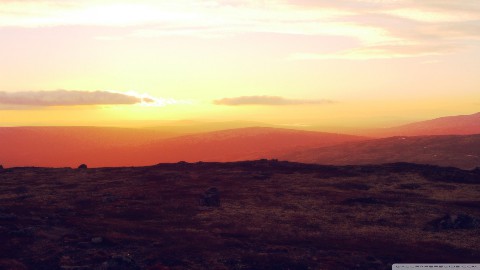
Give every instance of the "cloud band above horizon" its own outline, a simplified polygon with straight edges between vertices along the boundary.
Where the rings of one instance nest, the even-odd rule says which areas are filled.
[[[213,103],[217,105],[240,106],[245,105],[266,105],[270,106],[289,105],[309,105],[307,104],[316,105],[321,105],[334,103],[334,101],[322,99],[318,100],[291,99],[278,96],[239,96],[241,97],[225,98],[217,100],[215,99]]]
[[[142,103],[151,103],[155,101],[150,98],[144,97],[139,97],[122,93],[106,91],[92,91],[66,90],[56,90],[52,91],[33,91],[11,92],[0,92],[0,104],[5,105],[41,106],[39,107],[54,106],[65,106],[88,105],[130,105]]]

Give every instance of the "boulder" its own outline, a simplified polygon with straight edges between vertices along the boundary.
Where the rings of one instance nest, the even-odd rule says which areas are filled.
[[[399,189],[414,190],[418,189],[422,186],[416,183],[407,183],[405,184],[400,184],[398,187]]]
[[[132,258],[128,256],[120,255],[117,255],[113,256],[102,264],[99,269],[102,270],[140,270],[140,268]]]
[[[78,169],[87,169],[88,168],[86,164],[82,164],[78,166]]]
[[[442,217],[431,221],[427,224],[426,229],[435,231],[446,230],[469,229],[475,229],[480,228],[480,220],[474,217],[464,214],[453,215],[447,214]]]
[[[364,205],[362,204],[373,205],[382,204],[386,204],[386,202],[378,198],[372,197],[359,197],[357,198],[350,198],[345,200],[344,203],[354,205],[352,204],[357,204]]]
[[[218,189],[214,187],[213,187],[209,189],[203,194],[201,201],[201,205],[203,206],[212,207],[219,207],[220,205],[220,198]]]
[[[4,258],[6,259],[0,259],[0,269],[17,270],[27,270],[28,268],[21,262],[17,260],[12,259],[8,259]]]
[[[91,239],[91,243],[96,244],[101,244],[103,242],[103,238],[101,237],[94,237]]]
[[[10,221],[18,219],[16,218],[18,217],[14,214],[6,213],[0,213],[0,221]]]

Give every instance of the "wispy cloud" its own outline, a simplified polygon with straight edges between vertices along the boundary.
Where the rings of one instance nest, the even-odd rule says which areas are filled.
[[[239,96],[241,97],[226,98],[215,100],[213,104],[220,105],[236,106],[245,105],[267,105],[271,106],[280,105],[289,105],[322,104],[329,104],[334,103],[334,101],[321,99],[321,100],[294,99],[292,99],[276,96]]]
[[[287,60],[330,59],[351,59],[355,60],[376,59],[381,59],[404,58],[424,56],[440,55],[454,51],[459,48],[455,46],[441,45],[427,45],[421,44],[415,45],[412,44],[408,45],[395,45],[373,46],[367,46],[362,48],[354,49],[327,54],[305,53],[295,53],[289,56]]]
[[[0,105],[11,108],[11,106],[21,106],[24,108],[30,106],[36,107],[55,106],[66,106],[89,105],[129,105],[134,104],[157,105],[165,105],[173,101],[155,98],[147,95],[139,95],[132,92],[126,93],[107,91],[79,91],[55,90],[53,91],[34,91],[12,92],[0,92]]]
[[[330,52],[325,56],[325,52],[303,51],[293,52],[289,59],[372,59],[414,57],[451,53],[465,48],[464,43],[477,46],[480,41],[480,0],[447,1],[443,0],[418,1],[414,0],[293,0],[250,1],[190,0],[166,1],[140,0],[129,3],[123,3],[116,1],[73,1],[42,0],[38,1],[0,1],[0,26],[23,27],[88,26],[129,27],[129,32],[114,36],[99,36],[104,40],[117,40],[123,38],[151,38],[169,36],[182,36],[208,38],[220,38],[247,33],[267,33],[316,36],[339,36],[352,38],[359,41],[347,51]]]

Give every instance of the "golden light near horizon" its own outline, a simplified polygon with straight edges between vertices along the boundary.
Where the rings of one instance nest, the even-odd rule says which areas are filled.
[[[475,71],[480,68],[480,32],[476,31],[480,22],[480,3],[468,0],[451,2],[439,1],[417,2],[409,0],[385,1],[350,0],[334,1],[292,1],[284,0],[262,1],[77,1],[42,0],[38,1],[0,1],[0,58],[0,125],[22,125],[35,123],[53,125],[68,123],[56,115],[61,107],[65,115],[77,115],[86,123],[97,125],[113,120],[166,120],[170,119],[247,120],[253,118],[272,123],[304,123],[334,125],[370,126],[391,121],[405,122],[450,114],[464,114],[478,111],[480,80]],[[92,97],[95,92],[111,92],[120,95],[114,97],[102,94]],[[223,99],[237,100],[233,104],[216,102]],[[397,104],[387,108],[384,104]],[[60,93],[56,89],[69,90]]]

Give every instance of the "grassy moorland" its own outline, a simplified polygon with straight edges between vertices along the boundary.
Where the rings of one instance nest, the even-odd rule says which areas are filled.
[[[84,169],[56,168],[9,168],[0,171],[0,269],[285,269],[389,269],[394,262],[478,262],[480,258],[480,203],[478,196],[480,189],[480,171],[401,163],[369,166],[325,166],[263,160],[246,162],[224,163],[189,163],[161,164],[155,166]],[[204,192],[213,187],[219,191],[212,194],[221,203],[218,207]]]

